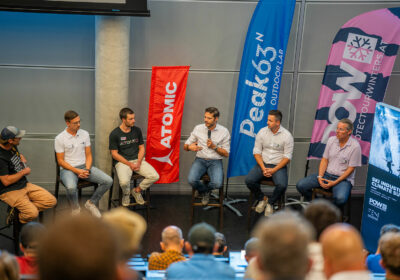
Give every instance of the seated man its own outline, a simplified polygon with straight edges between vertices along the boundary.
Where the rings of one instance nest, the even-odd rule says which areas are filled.
[[[130,203],[130,192],[137,203],[142,205],[145,203],[141,193],[144,190],[148,188],[159,179],[159,175],[155,169],[148,163],[144,160],[145,150],[141,129],[135,126],[135,113],[129,108],[124,108],[120,110],[119,116],[122,122],[121,125],[114,129],[109,136],[109,146],[119,181],[119,183],[123,193],[122,206],[128,206]],[[130,186],[130,180],[133,172],[142,175],[144,178],[140,185],[131,191]]]
[[[391,232],[384,235],[380,240],[379,245],[381,249],[382,258],[381,262],[382,266],[386,269],[386,279],[396,280],[400,280],[400,233]]]
[[[80,129],[80,118],[77,112],[71,111],[67,111],[64,116],[65,121],[67,126],[64,131],[57,135],[55,139],[55,148],[57,161],[61,168],[60,173],[61,180],[66,188],[67,193],[67,197],[73,208],[72,215],[80,214],[80,207],[78,201],[78,194],[77,187],[78,179],[86,180],[98,184],[99,186],[89,200],[86,201],[85,206],[94,216],[101,217],[101,213],[96,206],[101,198],[109,189],[113,183],[112,178],[97,168],[92,165],[92,158],[90,138],[87,131]]]
[[[226,239],[224,235],[225,234],[219,233],[221,232],[216,232],[215,235],[215,240],[217,245],[218,245],[215,251],[214,251],[213,255],[217,257],[223,257],[227,251],[227,248],[226,243],[227,245]]]
[[[378,242],[378,247],[376,253],[374,254],[368,255],[367,259],[366,260],[366,265],[369,271],[373,273],[385,273],[385,269],[382,267],[381,262],[382,257],[380,247]],[[382,227],[380,231],[380,240],[386,233],[393,232],[400,232],[400,228],[397,226],[393,224],[387,224]]]
[[[279,200],[279,198],[285,194],[288,185],[287,166],[292,157],[294,141],[290,132],[281,126],[282,114],[279,110],[270,110],[268,117],[268,126],[263,128],[257,133],[254,146],[253,153],[257,163],[250,171],[246,177],[245,182],[250,191],[254,194],[255,198],[259,201],[256,207],[256,212],[261,213],[265,210],[265,216],[270,215],[273,211],[272,205]],[[260,182],[264,177],[271,178],[275,186],[272,196],[269,198],[262,193],[260,186]]]
[[[313,237],[313,230],[308,223],[293,212],[285,211],[281,211],[263,220],[257,226],[255,230],[255,235],[258,239],[258,254],[256,257],[258,268],[263,277],[258,279],[279,279],[304,280],[310,264],[307,249],[308,245]]]
[[[175,226],[167,226],[162,232],[162,240],[160,243],[161,249],[165,252],[161,253],[154,252],[150,255],[148,262],[148,270],[166,270],[170,264],[177,262],[186,260],[182,253],[182,251],[184,244],[184,240],[182,237],[182,233],[181,229]]]
[[[193,130],[184,145],[184,150],[196,152],[196,157],[192,165],[188,178],[189,183],[202,197],[202,205],[208,205],[210,193],[212,189],[219,189],[223,183],[223,168],[222,157],[229,157],[230,147],[230,135],[227,129],[217,123],[219,118],[219,112],[217,108],[211,107],[205,109],[204,120],[204,124],[197,125]],[[207,173],[210,178],[210,182],[206,185],[200,180],[202,176]]]
[[[35,222],[30,222],[23,227],[20,234],[20,248],[23,253],[23,256],[17,256],[16,258],[18,262],[21,275],[36,275],[38,274],[36,254],[40,239],[45,232],[45,228],[42,224]]]
[[[31,170],[27,165],[27,161],[25,157],[19,153],[17,146],[18,146],[25,131],[19,129],[13,126],[8,126],[1,131],[0,146],[0,199],[10,206],[19,209],[19,219],[21,223],[26,223],[37,218],[39,211],[54,207],[57,201],[48,191],[34,184],[28,182],[26,176],[30,174]]]
[[[335,224],[330,226],[321,234],[320,241],[322,245],[322,249],[324,262],[324,271],[327,279],[366,280],[371,279],[368,271],[366,270],[364,262],[363,244],[362,239],[358,231],[352,226],[348,224]]]
[[[231,267],[226,263],[217,261],[212,254],[214,249],[217,245],[215,242],[215,229],[207,223],[200,223],[193,226],[189,231],[188,242],[185,243],[185,247],[191,258],[187,261],[175,263],[170,265],[166,272],[166,279],[235,279],[235,273],[232,267]]]
[[[336,136],[333,136],[328,139],[322,159],[319,166],[319,170],[318,174],[310,175],[300,180],[296,186],[297,190],[304,196],[307,201],[310,201],[312,197],[312,189],[320,187],[326,190],[331,190],[333,194],[333,201],[336,206],[342,209],[347,201],[354,183],[355,169],[357,166],[361,166],[361,148],[357,140],[351,137],[353,129],[353,123],[348,119],[343,119],[338,122],[336,132]]]

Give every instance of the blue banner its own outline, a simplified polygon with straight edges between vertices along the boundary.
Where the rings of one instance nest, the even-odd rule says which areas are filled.
[[[366,247],[369,252],[375,252],[380,235],[380,230],[383,225],[388,224],[393,224],[400,225],[400,185],[400,109],[381,103],[377,103],[374,120],[367,178],[361,231],[364,241]]]
[[[227,174],[228,178],[236,176],[246,175],[249,171],[256,163],[252,152],[256,135],[261,128],[267,125],[268,112],[273,109],[277,109],[279,97],[280,86],[287,44],[291,28],[295,4],[295,0],[260,0],[255,10],[249,26],[244,47],[240,71],[238,85],[232,130],[231,149]]]

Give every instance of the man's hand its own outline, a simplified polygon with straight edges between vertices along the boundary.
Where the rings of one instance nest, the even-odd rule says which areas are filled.
[[[78,169],[77,173],[78,177],[79,178],[84,179],[88,178],[90,174],[89,170],[83,169]]]
[[[25,163],[26,165],[27,161],[26,158],[21,154],[20,155],[21,162]]]
[[[23,175],[24,176],[29,175],[31,171],[32,170],[28,167],[26,167],[21,171]]]
[[[318,180],[322,188],[326,189],[330,189],[331,188],[337,184],[336,181],[329,180],[321,177],[319,178],[318,179]]]
[[[197,142],[194,143],[189,145],[188,148],[191,152],[192,151],[196,152],[202,150],[202,147],[199,147]]]
[[[137,161],[136,163],[132,163],[132,165],[131,169],[134,171],[139,171],[141,166],[141,162]]]
[[[265,168],[263,171],[263,175],[266,177],[272,177],[272,176],[276,171],[275,172],[274,168]]]
[[[215,149],[216,147],[216,145],[211,141],[213,140],[209,139],[207,141],[207,147],[211,149]]]

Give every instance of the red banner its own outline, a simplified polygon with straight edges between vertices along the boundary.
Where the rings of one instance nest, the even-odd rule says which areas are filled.
[[[156,66],[152,68],[150,100],[148,122],[146,150],[146,160],[156,169],[161,178],[155,183],[172,183],[179,181],[179,162],[181,129],[181,125],[186,89],[187,80],[189,71],[189,66],[162,67]]]

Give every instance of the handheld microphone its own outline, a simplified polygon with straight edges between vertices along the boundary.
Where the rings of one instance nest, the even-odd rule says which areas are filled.
[[[208,139],[211,139],[211,130],[208,130]]]

